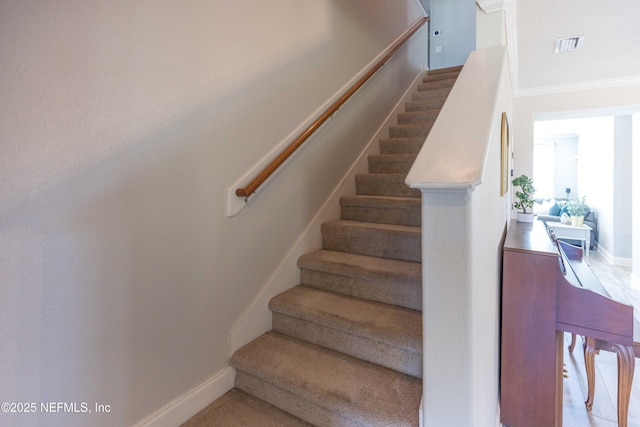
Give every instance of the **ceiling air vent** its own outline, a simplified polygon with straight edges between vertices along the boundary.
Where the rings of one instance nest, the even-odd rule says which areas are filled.
[[[555,53],[560,53],[573,51],[579,48],[582,43],[584,35],[576,36],[556,39]]]

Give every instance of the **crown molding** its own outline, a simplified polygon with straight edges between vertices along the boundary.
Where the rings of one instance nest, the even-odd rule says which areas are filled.
[[[517,29],[517,7],[515,1],[505,0],[503,4],[504,8],[505,29],[507,42],[508,58],[511,80],[511,87],[512,93],[515,93],[519,87],[518,52],[517,48],[518,44]]]
[[[586,81],[560,85],[536,87],[535,88],[519,89],[514,92],[514,97],[522,97],[557,94],[563,93],[615,88],[619,87],[634,86],[640,86],[640,76],[631,76],[622,78],[591,81]]]
[[[511,0],[476,0],[477,5],[486,13],[490,13],[506,9],[507,5]]]

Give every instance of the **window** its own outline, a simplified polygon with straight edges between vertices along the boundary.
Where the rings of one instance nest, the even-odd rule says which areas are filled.
[[[533,179],[536,190],[535,197],[537,199],[546,199],[554,197],[554,188],[555,176],[554,172],[555,168],[555,144],[551,142],[546,142],[542,143],[536,143],[534,146],[534,160]]]

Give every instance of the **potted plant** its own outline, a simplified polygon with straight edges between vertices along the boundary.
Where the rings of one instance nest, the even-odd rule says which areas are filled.
[[[517,221],[522,222],[533,222],[533,211],[527,211],[527,208],[532,209],[534,201],[533,196],[535,189],[533,185],[533,181],[526,175],[522,175],[512,180],[513,186],[521,188],[515,192],[515,198],[518,200],[514,202],[514,208],[519,209],[523,211],[517,213]]]
[[[567,212],[571,218],[571,222],[573,226],[582,226],[583,224],[584,217],[587,212],[587,206],[585,202],[586,197],[584,196],[580,198],[570,199],[567,203]]]

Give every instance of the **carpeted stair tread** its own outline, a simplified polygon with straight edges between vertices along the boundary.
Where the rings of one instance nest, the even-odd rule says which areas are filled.
[[[348,220],[416,226],[421,226],[421,203],[420,199],[405,197],[381,196],[344,196],[340,198],[341,210],[341,219]]]
[[[422,89],[423,90],[430,88],[448,86],[452,85],[459,76],[455,73],[449,73],[451,74],[431,75],[425,75],[422,79],[422,84],[431,86],[418,86],[418,90]]]
[[[423,78],[423,83],[429,83],[440,80],[446,79],[457,78],[462,69],[462,66],[458,66],[456,67],[450,67],[441,69],[431,70],[426,72]]]
[[[430,131],[433,125],[433,122],[428,122],[426,123],[414,123],[393,125],[389,127],[389,135],[391,138],[400,137],[426,137]]]
[[[447,78],[440,78],[435,80],[431,80],[427,83],[418,84],[417,89],[418,92],[430,90],[435,88],[439,88],[446,87],[452,88],[455,83],[457,79],[457,74]]]
[[[356,184],[356,194],[361,195],[368,195],[391,196],[420,198],[421,194],[420,190],[408,187],[405,183],[406,174],[356,174],[355,178]]]
[[[421,263],[367,256],[320,249],[303,255],[298,260],[298,266],[303,269],[313,269],[331,273],[344,275],[372,280],[382,277],[387,278],[392,281],[403,281],[421,283]]]
[[[277,332],[327,348],[416,377],[422,377],[421,322],[421,312],[305,286],[296,286],[276,296],[270,301],[269,306],[273,314],[272,329]]]
[[[322,290],[303,286],[296,286],[272,298],[269,304],[271,311],[297,317],[335,329],[345,330],[354,335],[366,338],[373,341],[379,341],[416,352],[421,354],[421,313],[417,311]]]
[[[422,272],[420,263],[374,257],[327,250],[317,250],[301,256],[298,260],[298,266],[301,270],[300,283],[305,286],[314,287],[357,297],[417,310],[421,310],[422,304]]]
[[[379,148],[381,154],[418,154],[426,138],[421,136],[420,137],[402,138],[384,138],[379,140]]]
[[[417,101],[410,101],[404,103],[405,112],[421,111],[430,110],[437,108],[442,108],[447,98],[434,98],[432,99],[423,100]]]
[[[180,427],[244,427],[249,426],[272,427],[312,427],[312,425],[266,402],[237,389],[232,389],[224,395],[205,408]]]
[[[435,88],[425,89],[412,93],[411,97],[412,101],[417,101],[438,98],[446,98],[451,90],[451,86],[447,86]]]
[[[368,156],[369,172],[372,173],[389,173],[393,174],[404,173],[408,173],[416,158],[417,154],[411,154],[402,153],[398,154],[376,154]]]
[[[321,226],[323,249],[387,258],[416,262],[421,262],[421,227],[389,224],[382,224],[344,220],[324,222]]]
[[[408,112],[404,112],[398,113],[397,118],[398,124],[423,123],[433,123],[436,119],[439,113],[440,109],[431,109],[433,110],[420,111]]]
[[[245,373],[259,381],[284,391],[291,397],[300,400],[300,404],[283,404],[292,414],[315,424],[312,419],[317,412],[310,410],[315,407],[320,411],[338,414],[343,423],[336,422],[332,425],[375,426],[417,426],[422,387],[422,380],[324,348],[273,332],[268,332],[240,349],[231,357],[231,363],[241,374]],[[258,387],[254,380],[252,394],[261,391],[269,392],[269,387]],[[269,399],[276,399],[271,392],[264,396],[256,396],[273,404]]]

